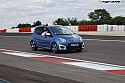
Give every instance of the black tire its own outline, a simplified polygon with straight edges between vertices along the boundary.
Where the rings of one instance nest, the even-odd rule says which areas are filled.
[[[58,52],[58,48],[56,43],[52,43],[51,47],[51,51],[54,53],[57,53]]]
[[[34,41],[31,41],[30,43],[32,51],[36,51],[38,48],[36,46]]]

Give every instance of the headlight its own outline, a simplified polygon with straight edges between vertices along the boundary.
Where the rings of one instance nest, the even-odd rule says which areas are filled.
[[[59,38],[59,41],[64,42],[66,42],[66,40],[62,38]]]
[[[82,36],[81,38],[80,36],[80,41],[84,42],[83,41]]]

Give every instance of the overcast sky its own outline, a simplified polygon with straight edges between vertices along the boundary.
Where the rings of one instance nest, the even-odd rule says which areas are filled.
[[[33,22],[40,21],[43,23],[51,23],[59,18],[69,18],[73,17],[75,18],[88,20],[88,13],[92,12],[96,9],[105,9],[110,13],[112,17],[119,16],[124,16],[125,18],[125,1],[123,0],[113,0],[116,1],[122,1],[119,3],[111,3],[105,4],[107,3],[102,3],[102,1],[107,1],[105,0],[0,0],[0,29],[9,28],[16,26],[20,23],[28,23],[33,24]],[[114,1],[112,0],[106,0],[109,1]]]

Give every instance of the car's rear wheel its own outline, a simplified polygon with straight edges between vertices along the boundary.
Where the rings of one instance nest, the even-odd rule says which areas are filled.
[[[36,52],[37,48],[34,41],[32,41],[30,42],[31,48],[34,52],[35,50]]]
[[[58,48],[56,43],[52,43],[51,47],[51,51],[54,53],[57,53],[58,52]]]

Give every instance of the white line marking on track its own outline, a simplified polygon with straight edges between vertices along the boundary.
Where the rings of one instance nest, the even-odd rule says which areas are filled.
[[[16,51],[12,50],[0,49],[0,53],[8,54],[17,56],[26,57],[32,58],[40,60],[44,60],[54,62],[66,64],[80,67],[89,68],[97,70],[101,70],[114,73],[125,75],[125,66],[116,65],[112,64],[103,63],[91,61],[83,60],[69,58],[61,57],[54,56],[41,54],[32,53],[26,52]]]
[[[125,70],[125,66],[116,65],[112,64],[103,63],[90,61],[84,60],[74,59],[70,58],[60,57],[48,55],[40,54],[32,53],[17,51],[2,49],[0,49],[0,53],[8,54],[13,55],[25,57],[30,57],[28,58],[32,57],[36,57],[39,58],[43,57],[48,58],[52,58],[66,60],[73,60],[70,62],[62,62],[60,63],[67,64],[81,67],[89,68],[97,70]]]
[[[109,40],[97,39],[82,39],[84,40],[88,40],[97,41],[101,41],[114,42],[125,42],[125,41],[121,40]]]
[[[3,36],[5,35],[1,36],[0,37],[6,37],[10,38],[15,37],[21,37],[30,38],[30,36]]]
[[[64,64],[68,64],[81,67],[89,68],[99,70],[125,70],[125,67],[121,66],[123,67],[115,66],[117,67],[113,66],[111,65],[113,64],[108,65],[98,64],[89,63],[83,62],[63,62]]]
[[[97,41],[101,41],[114,42],[125,42],[125,41],[121,40],[111,40],[99,39],[82,39],[84,40],[88,40]],[[1,37],[22,37],[29,38],[31,36],[0,36]]]

